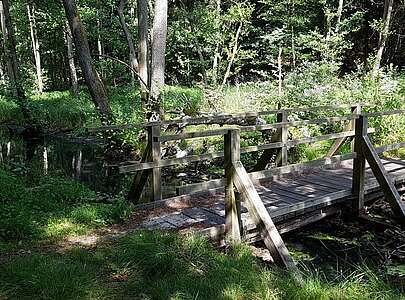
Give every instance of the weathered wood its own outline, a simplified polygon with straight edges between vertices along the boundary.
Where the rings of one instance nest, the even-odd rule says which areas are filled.
[[[145,186],[149,177],[151,173],[152,172],[148,169],[149,170],[144,170],[138,171],[135,175],[129,190],[127,197],[128,200],[135,204],[137,204],[138,203],[140,199]],[[151,145],[152,144],[148,143],[144,151],[143,156],[141,161],[144,162],[152,160],[152,156]]]
[[[394,150],[405,147],[405,142],[401,142],[401,143],[392,144],[388,145],[386,145],[379,147],[375,148],[375,149],[377,153],[381,153]]]
[[[234,186],[235,175],[233,165],[235,162],[240,160],[240,131],[237,129],[231,129],[224,137],[225,166],[225,204],[226,224],[227,240],[235,242],[239,242],[241,240],[240,221],[240,205],[236,202],[241,199],[235,195]]]
[[[298,273],[298,270],[283,241],[268,212],[262,202],[251,180],[241,162],[236,162],[233,164],[235,175],[235,184],[245,202],[249,212],[261,234],[264,242],[268,248],[275,262],[279,263],[282,266],[293,272]]]
[[[359,215],[364,213],[365,178],[366,166],[366,160],[363,151],[362,143],[364,137],[367,136],[367,132],[368,124],[367,119],[363,116],[361,114],[355,123],[355,133],[356,131],[354,147],[356,155],[356,157],[353,162],[353,179],[352,183],[353,201],[352,205],[354,214]]]
[[[191,155],[183,158],[165,159],[161,159],[160,161],[156,161],[147,163],[136,163],[127,165],[123,165],[119,167],[120,173],[128,173],[146,169],[158,168],[165,167],[193,162],[213,159],[217,158],[224,157],[224,152],[220,151],[222,152],[217,152],[204,154],[200,155]]]
[[[283,145],[281,149],[281,166],[286,166],[288,163],[288,143],[287,145],[288,139],[288,135],[289,131],[287,126],[283,126],[281,129],[281,141]],[[279,119],[276,121],[283,123],[288,123],[288,113],[286,112],[284,112],[278,115],[278,117]]]
[[[405,223],[405,205],[396,189],[394,182],[384,167],[368,136],[362,136],[362,148],[364,155],[368,162],[388,201],[390,205],[396,216],[400,219],[402,223]]]
[[[331,165],[340,163],[347,160],[353,159],[355,156],[354,152],[347,154],[335,156],[328,158],[324,158],[307,162],[295,164],[287,166],[274,168],[266,170],[249,173],[250,178],[254,181],[258,181],[262,179],[274,179],[287,174],[293,174],[297,175],[306,171]],[[181,186],[177,187],[178,191],[178,195],[193,193],[198,192],[203,190],[214,189],[224,187],[225,183],[225,179],[216,179],[208,181]]]
[[[160,126],[153,126],[148,129],[148,139],[151,146],[152,161],[155,163],[159,163],[161,159],[161,146],[159,141],[160,131]],[[152,169],[152,189],[153,201],[157,201],[162,199],[162,186],[161,169],[158,167]]]
[[[377,117],[390,115],[403,114],[405,113],[405,111],[404,109],[400,109],[398,110],[393,110],[381,112],[378,112],[368,113],[362,114],[366,117]]]
[[[352,107],[349,105],[343,105],[341,106],[320,106],[316,107],[296,108],[285,109],[277,110],[273,110],[258,112],[250,112],[238,114],[229,114],[221,113],[215,116],[192,118],[177,119],[171,120],[166,120],[155,122],[150,122],[135,124],[114,125],[98,127],[99,128],[86,128],[87,132],[97,132],[109,130],[140,129],[158,125],[162,126],[177,125],[190,125],[213,124],[225,124],[224,120],[230,120],[229,123],[232,124],[231,119],[239,119],[256,118],[262,116],[282,113],[284,112],[291,113],[308,112],[312,112],[326,110],[342,110]]]
[[[349,136],[345,136],[337,139],[331,147],[328,152],[326,156],[326,157],[330,157],[334,155],[341,146],[342,146]],[[355,122],[356,121],[352,120],[346,126],[343,131],[353,131],[354,133],[355,127]],[[351,107],[351,110],[352,114],[360,114],[361,112],[361,106],[362,105],[358,104],[356,105]],[[352,145],[352,151],[354,151],[354,142]]]
[[[206,137],[217,136],[227,134],[227,133],[229,129],[219,129],[215,130],[210,130],[195,132],[188,132],[179,134],[163,136],[159,137],[160,142],[164,142],[178,140],[189,139]]]

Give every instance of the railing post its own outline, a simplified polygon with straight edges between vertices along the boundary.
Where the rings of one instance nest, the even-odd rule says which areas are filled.
[[[358,103],[358,104],[352,106],[351,109],[351,113],[354,114],[360,115],[362,113],[362,109],[361,104]],[[355,131],[356,125],[356,120],[354,119],[350,122],[351,130],[354,131]],[[351,149],[353,153],[355,150],[355,141],[354,138],[351,144]]]
[[[363,148],[363,137],[367,136],[368,126],[368,117],[361,115],[355,120],[355,132],[354,147],[354,151],[356,155],[353,162],[353,177],[352,181],[353,205],[353,210],[355,215],[361,215],[364,211],[364,199],[365,171],[366,159],[364,155]]]
[[[281,149],[281,166],[285,166],[288,165],[288,149],[287,145],[288,139],[288,128],[287,126],[283,126],[280,130],[281,130],[280,141],[281,142],[283,143],[283,147]],[[278,123],[283,122],[288,122],[288,112],[286,111],[282,111],[282,112],[277,114],[277,121]]]
[[[150,146],[152,157],[152,162],[160,161],[161,157],[161,147],[159,138],[160,136],[160,125],[155,125],[148,127],[148,142]],[[152,201],[162,200],[162,190],[161,185],[162,187],[161,174],[161,168],[153,168],[152,173]]]
[[[241,240],[240,217],[240,198],[236,195],[234,187],[234,171],[233,164],[238,161],[240,161],[240,129],[230,129],[227,134],[224,135],[224,143],[225,165],[225,176],[226,180],[225,191],[225,217],[226,239],[229,241],[233,241],[237,242]]]

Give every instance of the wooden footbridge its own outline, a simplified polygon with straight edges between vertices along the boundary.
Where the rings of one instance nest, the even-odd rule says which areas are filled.
[[[367,202],[384,196],[390,205],[398,222],[405,223],[405,203],[398,194],[405,182],[405,161],[389,158],[379,158],[382,153],[404,147],[405,142],[375,147],[368,136],[376,131],[368,126],[369,119],[405,113],[405,110],[361,113],[361,105],[350,106],[327,106],[310,108],[288,109],[243,114],[147,123],[138,125],[109,126],[98,130],[144,128],[148,133],[148,143],[141,162],[129,162],[120,166],[121,173],[136,173],[129,196],[130,200],[137,203],[149,179],[152,191],[152,202],[138,205],[137,218],[140,225],[149,228],[185,230],[197,231],[217,240],[238,241],[242,239],[249,242],[263,240],[276,262],[290,269],[296,269],[280,234],[296,229],[347,209],[355,216],[364,215]],[[207,160],[214,161],[219,158],[223,158],[224,178],[178,187],[176,197],[162,199],[162,168]],[[223,137],[224,151],[175,158],[162,158],[162,145],[170,142],[209,137]],[[335,140],[325,157],[302,163],[288,164],[289,151],[298,145],[326,140]],[[255,131],[272,136],[269,143],[241,148],[241,134]],[[329,133],[295,139],[291,138],[294,129],[320,125],[328,126]],[[171,134],[162,134],[162,128],[183,128],[188,125],[201,125],[220,124],[221,128]],[[241,153],[261,152],[254,172],[248,172],[241,161]],[[352,139],[352,152],[335,155],[347,139]],[[341,132],[330,132],[333,125],[347,123]],[[262,118],[276,114],[276,123],[265,123]],[[320,115],[326,112],[335,116],[319,118],[309,118],[316,113]],[[274,157],[276,161],[271,168],[265,168]]]

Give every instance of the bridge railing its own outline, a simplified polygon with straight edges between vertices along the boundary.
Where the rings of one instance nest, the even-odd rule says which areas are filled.
[[[141,162],[128,162],[119,168],[121,173],[136,173],[129,195],[130,199],[136,203],[139,199],[150,174],[153,200],[162,200],[162,179],[161,168],[224,157],[225,161],[225,174],[226,172],[226,161],[229,161],[229,143],[235,150],[238,143],[238,155],[252,152],[265,151],[260,159],[269,151],[276,150],[280,152],[279,167],[266,170],[261,170],[250,173],[249,176],[254,180],[259,180],[271,176],[275,176],[293,172],[300,172],[309,168],[330,164],[353,158],[354,154],[334,155],[339,147],[348,138],[355,136],[354,123],[361,111],[360,105],[352,106],[324,106],[311,108],[285,109],[262,112],[220,116],[216,118],[202,118],[182,120],[172,120],[134,125],[113,126],[113,130],[118,130],[132,128],[145,128],[148,133],[148,143]],[[222,136],[224,143],[224,151],[194,155],[178,158],[161,159],[161,153],[162,144],[172,141],[179,141],[187,139],[214,137]],[[168,135],[161,135],[161,127],[176,124],[216,124],[220,122],[224,125],[240,118],[252,118],[276,113],[277,122],[269,124],[249,125],[208,130]],[[304,144],[328,140],[336,140],[325,158],[305,163],[288,165],[288,149]],[[348,125],[340,132],[296,139],[289,139],[289,129],[293,127],[300,127],[310,125],[329,124],[344,121],[349,121]],[[269,130],[276,130],[270,143],[244,147],[240,147],[240,132],[265,132]],[[226,175],[225,178],[177,187],[177,195],[183,195],[209,189],[213,189],[226,186]],[[339,116],[292,121],[288,118],[290,113],[348,110],[350,108],[350,114]],[[111,129],[110,126],[103,129]]]

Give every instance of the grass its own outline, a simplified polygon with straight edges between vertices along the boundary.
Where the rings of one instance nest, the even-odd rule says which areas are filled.
[[[252,255],[248,247],[241,245],[228,249],[226,253],[214,249],[205,239],[162,232],[138,231],[116,241],[100,244],[94,250],[75,248],[59,253],[34,253],[11,258],[0,266],[0,297],[7,299],[31,299],[35,298],[46,299],[405,299],[401,291],[388,283],[371,269],[364,266],[353,272],[330,280],[321,271],[304,271],[304,286],[299,286],[284,272],[275,268],[270,269],[258,263]]]
[[[48,176],[38,177],[15,175],[10,172],[0,168],[0,185],[2,189],[0,196],[0,253],[10,248],[14,244],[37,241],[54,241],[70,235],[83,234],[91,230],[106,224],[118,221],[130,212],[130,206],[123,200],[119,199],[113,204],[96,203],[92,200],[97,198],[97,194],[76,181],[60,177]]]

